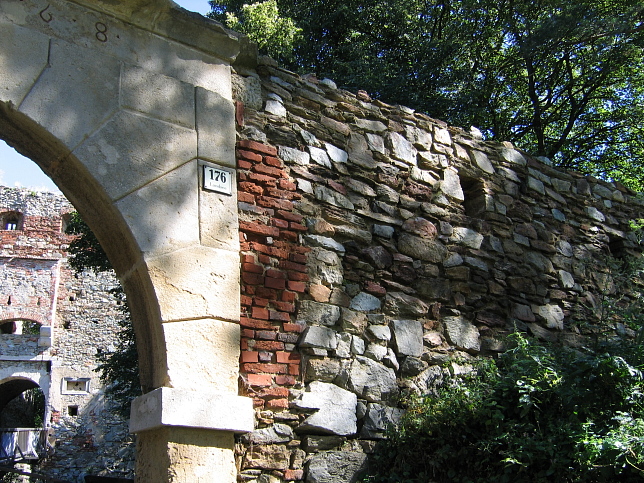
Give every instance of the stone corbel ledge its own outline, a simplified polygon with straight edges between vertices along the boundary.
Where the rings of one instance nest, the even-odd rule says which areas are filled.
[[[130,433],[136,433],[157,429],[166,426],[195,428],[243,433],[252,431],[254,427],[254,415],[252,399],[245,397],[206,390],[195,391],[178,388],[160,387],[133,400],[131,408]]]

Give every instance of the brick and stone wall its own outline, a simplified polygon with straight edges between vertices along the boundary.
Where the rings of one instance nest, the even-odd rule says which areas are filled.
[[[640,245],[628,222],[642,215],[642,200],[621,185],[553,168],[548,159],[537,159],[507,143],[485,142],[477,131],[455,128],[410,109],[372,100],[362,91],[356,95],[337,89],[331,81],[297,76],[267,60],[253,73],[234,76],[238,134],[237,150],[242,282],[242,391],[255,399],[257,430],[239,439],[238,460],[241,481],[351,481],[389,422],[401,417],[396,398],[405,393],[431,391],[448,371],[459,371],[458,361],[503,350],[503,336],[516,329],[542,339],[580,347],[596,336],[634,336],[632,330],[620,324],[601,324],[600,298],[610,276],[605,257],[640,253]]]
[[[112,273],[76,272],[67,265],[67,249],[72,237],[64,233],[65,217],[74,209],[62,195],[11,188],[0,188],[0,213],[19,214],[20,222],[16,230],[0,230],[0,321],[21,319],[52,327],[51,345],[41,344],[40,335],[28,332],[0,335],[0,384],[13,377],[30,378],[45,392],[47,405],[45,425],[54,429],[55,454],[41,463],[40,470],[49,476],[69,481],[80,481],[86,475],[132,476],[134,468],[134,438],[128,434],[127,422],[115,412],[113,402],[104,395],[102,385],[95,370],[97,351],[114,351],[122,315],[116,300],[109,292],[118,282]],[[70,391],[65,387],[68,379],[89,381],[88,391]]]

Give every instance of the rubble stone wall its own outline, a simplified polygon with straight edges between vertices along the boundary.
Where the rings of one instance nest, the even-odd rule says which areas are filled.
[[[503,336],[516,329],[542,339],[580,347],[599,334],[633,336],[628,326],[600,324],[600,295],[610,287],[606,257],[640,253],[639,243],[628,222],[642,216],[642,199],[619,184],[553,168],[548,159],[537,159],[509,144],[484,141],[477,130],[464,131],[404,107],[372,101],[364,91],[355,95],[338,89],[331,81],[297,76],[266,60],[253,72],[241,72],[233,77],[237,109],[238,147],[237,152],[242,282],[242,391],[255,399],[257,430],[240,438],[237,451],[241,481],[290,481],[351,482],[388,425],[402,415],[397,400],[402,393],[431,391],[449,371],[459,371],[459,361],[503,350]]]

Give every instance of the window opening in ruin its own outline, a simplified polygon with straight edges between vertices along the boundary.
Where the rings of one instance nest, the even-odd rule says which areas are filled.
[[[2,214],[2,222],[3,230],[9,231],[13,231],[21,229],[21,225],[22,217],[20,213],[14,212],[6,212]]]
[[[465,209],[465,215],[472,217],[479,217],[488,210],[488,204],[491,200],[489,196],[486,194],[484,182],[478,179],[462,177],[460,181],[464,196],[464,200],[463,205]]]
[[[7,321],[9,322],[4,322],[0,324],[0,333],[3,334],[14,334],[16,331],[16,325],[15,321]]]
[[[71,405],[67,407],[67,411],[69,416],[74,417],[78,416],[78,406],[76,405]]]
[[[72,215],[71,211],[70,213],[64,213],[61,218],[61,227],[60,229],[61,233],[66,233],[68,227],[71,221]]]
[[[63,394],[77,394],[82,393],[84,394],[89,393],[90,379],[88,378],[63,378],[63,386],[62,390]]]

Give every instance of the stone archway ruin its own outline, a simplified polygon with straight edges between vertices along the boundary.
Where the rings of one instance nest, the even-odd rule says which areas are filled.
[[[139,481],[234,481],[233,433],[253,430],[252,400],[238,396],[239,320],[239,250],[234,169],[235,135],[230,66],[240,52],[240,41],[234,34],[199,16],[192,16],[167,0],[112,2],[105,0],[3,0],[0,10],[0,137],[35,162],[52,178],[96,233],[126,289],[136,329],[144,395],[134,402],[131,427],[139,436],[137,477]],[[230,174],[228,186],[203,189],[203,166]]]

